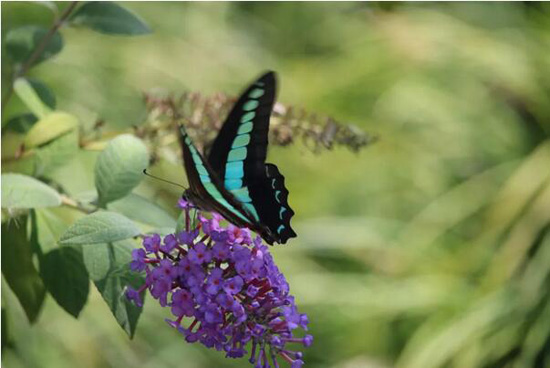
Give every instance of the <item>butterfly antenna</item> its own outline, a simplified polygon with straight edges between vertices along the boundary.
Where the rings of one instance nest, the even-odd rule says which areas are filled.
[[[143,172],[144,175],[151,177],[160,181],[174,185],[183,188],[184,190],[188,189],[186,187],[180,184],[155,176],[151,174],[146,171],[148,169],[144,169]]]

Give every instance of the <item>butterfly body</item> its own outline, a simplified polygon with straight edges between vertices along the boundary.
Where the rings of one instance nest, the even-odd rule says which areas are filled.
[[[284,178],[275,165],[265,162],[267,152],[269,121],[275,98],[276,81],[274,72],[268,72],[251,85],[241,96],[229,114],[213,144],[207,160],[198,152],[184,128],[180,125],[180,135],[183,152],[184,164],[190,186],[185,195],[198,206],[206,210],[218,212],[229,221],[240,227],[248,227],[256,232],[270,244],[274,242],[285,243],[288,238],[297,236],[290,226],[290,219],[294,214],[287,201],[288,191],[284,185]]]

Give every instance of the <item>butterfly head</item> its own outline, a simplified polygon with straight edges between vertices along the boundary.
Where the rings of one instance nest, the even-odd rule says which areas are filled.
[[[189,187],[188,189],[185,189],[181,196],[184,201],[189,202],[196,206],[200,206],[201,200],[200,202],[200,198],[196,195],[192,191]]]
[[[191,188],[189,188],[184,190],[182,194],[182,199],[185,201],[190,203],[197,208],[203,210],[208,211],[212,210],[211,206],[208,206],[208,202],[202,199],[201,196],[192,191]]]

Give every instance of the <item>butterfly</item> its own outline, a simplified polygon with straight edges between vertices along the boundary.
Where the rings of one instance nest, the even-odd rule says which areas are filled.
[[[269,122],[275,99],[276,89],[276,76],[274,72],[266,72],[246,89],[235,104],[229,114],[215,140],[206,159],[196,148],[183,125],[179,126],[184,165],[190,187],[184,193],[184,197],[203,210],[218,212],[228,221],[239,227],[247,227],[259,234],[268,244],[279,243],[286,243],[288,239],[297,236],[290,224],[290,220],[294,213],[287,201],[288,191],[284,184],[285,180],[276,165],[265,162],[267,153]]]

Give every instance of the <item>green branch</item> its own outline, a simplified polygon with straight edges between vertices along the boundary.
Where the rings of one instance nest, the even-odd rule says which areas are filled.
[[[62,205],[79,211],[88,214],[90,214],[96,211],[97,211],[98,207],[87,207],[85,206],[81,203],[74,199],[62,194],[61,197],[61,201]]]
[[[73,1],[64,11],[58,19],[57,17],[48,31],[41,40],[29,58],[18,71],[15,72],[7,92],[1,102],[1,109],[4,110],[13,93],[14,89],[13,83],[16,79],[25,75],[33,64],[42,54],[44,50],[54,35],[68,18],[78,3],[78,1]]]

